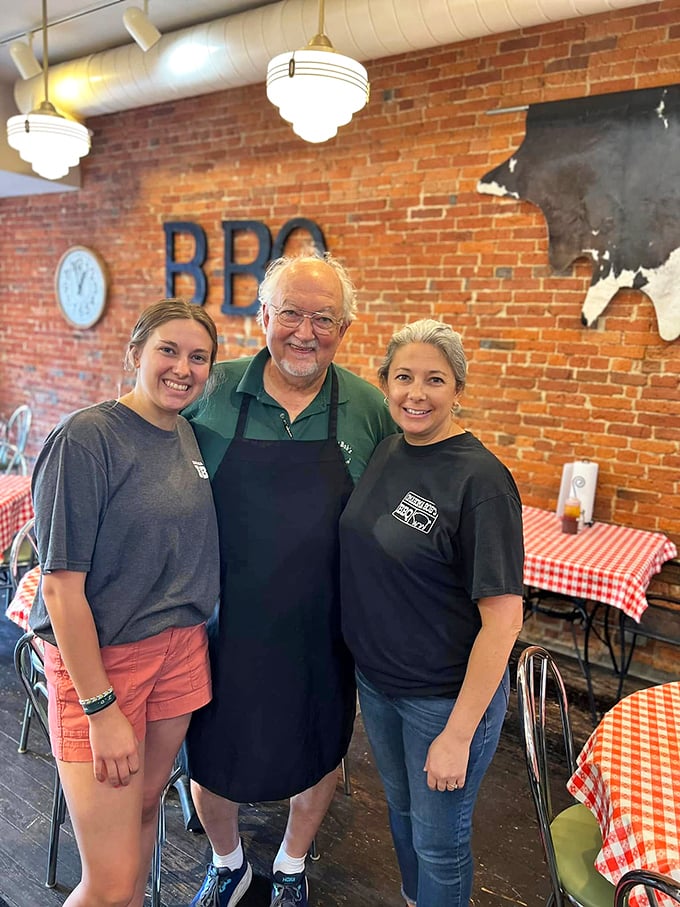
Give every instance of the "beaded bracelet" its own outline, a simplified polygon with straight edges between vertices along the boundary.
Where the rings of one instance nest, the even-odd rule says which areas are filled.
[[[92,715],[108,707],[116,701],[116,696],[113,687],[109,687],[106,691],[96,696],[85,699],[80,699],[79,702],[85,715]]]
[[[102,693],[92,697],[83,699],[79,699],[79,704],[84,707],[85,706],[98,701],[103,698],[109,696],[113,691],[113,687],[111,686]]]

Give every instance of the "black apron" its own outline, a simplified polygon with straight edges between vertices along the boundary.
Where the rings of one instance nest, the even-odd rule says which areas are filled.
[[[283,799],[310,788],[338,765],[348,749],[354,721],[355,695],[352,660],[342,638],[340,617],[338,520],[354,485],[336,439],[338,386],[333,366],[328,438],[321,441],[262,441],[243,438],[251,396],[244,393],[235,435],[212,481],[220,534],[221,604],[216,620],[209,624],[213,693],[212,702],[194,714],[186,737],[190,776],[207,789],[238,803]]]

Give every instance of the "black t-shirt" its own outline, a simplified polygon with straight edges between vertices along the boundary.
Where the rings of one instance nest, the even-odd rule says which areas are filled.
[[[462,685],[470,652],[482,623],[476,602],[482,597],[523,593],[523,545],[521,503],[517,487],[508,469],[472,435],[467,432],[434,444],[419,446],[410,445],[398,434],[380,443],[342,515],[340,524],[343,632],[360,671],[383,693],[398,696],[456,696]]]

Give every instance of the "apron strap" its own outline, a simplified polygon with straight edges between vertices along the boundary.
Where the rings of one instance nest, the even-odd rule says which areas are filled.
[[[238,419],[234,437],[239,439],[243,437],[246,421],[252,397],[249,393],[244,393],[239,411]]]
[[[331,363],[331,374],[332,378],[331,385],[331,395],[328,434],[328,439],[333,440],[337,440],[337,415],[339,391],[338,381],[335,367]]]
[[[328,432],[327,436],[329,440],[337,440],[337,415],[339,392],[339,386],[335,367],[331,363],[331,394],[329,418]],[[249,393],[244,393],[239,411],[237,425],[235,431],[234,438],[243,438],[249,409],[252,397]]]

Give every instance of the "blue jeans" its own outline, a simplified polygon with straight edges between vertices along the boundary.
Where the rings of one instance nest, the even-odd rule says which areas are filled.
[[[383,695],[357,671],[358,692],[365,729],[385,791],[394,846],[402,877],[403,895],[419,907],[468,907],[472,888],[473,864],[471,847],[472,815],[480,784],[496,750],[507,708],[509,692],[509,675],[507,671],[473,737],[464,787],[454,791],[431,791],[427,785],[427,774],[423,769],[430,744],[443,730],[456,700],[441,697],[396,698]]]

